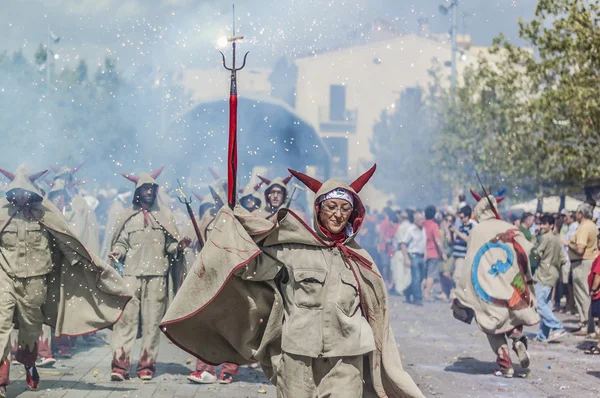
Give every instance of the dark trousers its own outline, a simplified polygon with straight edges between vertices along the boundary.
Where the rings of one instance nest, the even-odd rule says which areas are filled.
[[[415,253],[409,253],[410,258],[411,262],[411,285],[406,289],[404,293],[407,299],[407,301],[411,301],[412,296],[412,302],[417,303],[422,303],[422,282],[426,274],[426,270],[425,266],[424,255]]]

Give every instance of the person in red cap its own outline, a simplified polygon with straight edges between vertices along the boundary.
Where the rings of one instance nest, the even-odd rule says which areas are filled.
[[[122,211],[114,233],[109,256],[114,259],[117,266],[122,266],[123,277],[134,293],[132,301],[127,307],[122,317],[114,327],[112,337],[113,354],[111,380],[122,381],[129,378],[131,355],[138,331],[138,320],[141,311],[142,335],[140,357],[137,367],[137,375],[143,380],[153,379],[160,338],[159,323],[166,309],[168,298],[167,280],[170,267],[184,267],[182,251],[192,242],[188,237],[180,238],[173,215],[167,207],[161,206],[157,198],[158,186],[156,179],[162,171],[164,165],[151,174],[142,173],[138,176],[123,175],[136,184],[132,207]]]
[[[258,361],[281,397],[332,397],[355,398],[366,396],[395,397],[424,397],[403,366],[390,325],[386,286],[370,255],[356,243],[355,238],[364,220],[365,210],[358,194],[375,171],[374,167],[349,185],[335,179],[322,183],[304,174],[292,171],[294,175],[316,194],[314,206],[314,230],[290,209],[280,209],[273,221],[258,217],[238,206],[233,211],[224,205],[216,216],[210,238],[211,244],[205,246],[161,323],[162,330],[175,344],[206,362],[216,364],[226,362],[248,364]]]

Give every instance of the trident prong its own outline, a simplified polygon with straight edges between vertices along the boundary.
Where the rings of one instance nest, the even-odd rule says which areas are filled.
[[[177,190],[180,196],[178,199],[182,204],[189,205],[193,202],[192,201],[191,195],[189,199],[188,199],[178,178],[177,180],[179,187]]]
[[[233,67],[231,68],[226,66],[226,58],[223,52],[219,51],[222,56],[222,64],[225,69],[229,71],[236,72],[241,70],[245,67],[247,56],[249,53],[249,51],[245,53],[244,57],[243,58],[243,63],[241,67],[237,68],[235,68],[235,64],[231,66]],[[234,59],[235,61],[235,57],[234,55]]]

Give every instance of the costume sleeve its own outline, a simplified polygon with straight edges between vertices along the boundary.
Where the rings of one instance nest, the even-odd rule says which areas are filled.
[[[165,230],[165,250],[167,254],[173,255],[177,254],[177,250],[178,242],[174,237],[167,232]]]
[[[119,251],[122,255],[126,255],[128,251],[130,246],[129,245],[128,233],[126,230],[126,223],[121,230],[117,239],[111,250],[115,250]]]

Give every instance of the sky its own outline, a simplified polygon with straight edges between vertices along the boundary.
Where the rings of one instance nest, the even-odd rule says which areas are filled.
[[[0,16],[0,49],[12,52],[20,48],[29,59],[40,44],[47,41],[48,26],[61,40],[51,48],[60,57],[60,61],[73,65],[82,57],[91,65],[100,64],[107,55],[118,59],[118,66],[126,72],[150,64],[171,70],[183,68],[203,68],[219,65],[220,57],[216,50],[218,38],[230,34],[232,22],[231,2],[211,0],[3,0],[4,9]],[[246,37],[239,50],[252,50],[254,66],[273,66],[280,56],[292,57],[346,41],[349,33],[378,18],[383,18],[407,33],[416,32],[419,18],[427,18],[433,32],[447,32],[450,28],[450,17],[442,15],[438,9],[440,4],[449,4],[449,0],[236,0],[237,31]],[[500,31],[516,39],[518,17],[532,19],[537,0],[459,0],[458,17],[458,32],[471,34],[474,44],[487,45]]]

